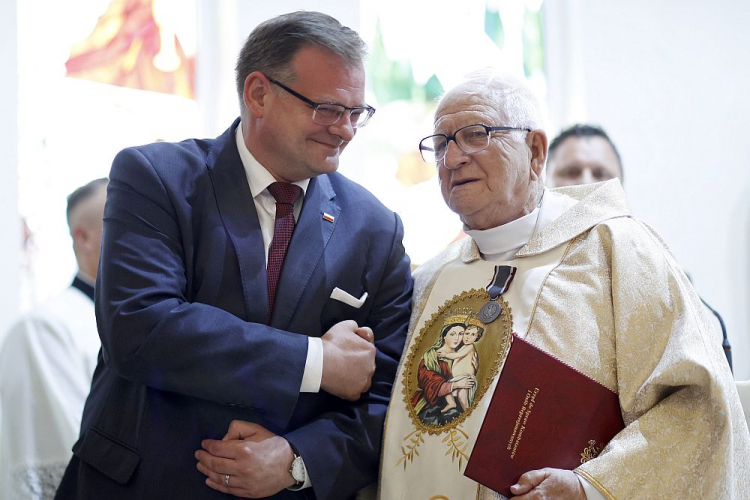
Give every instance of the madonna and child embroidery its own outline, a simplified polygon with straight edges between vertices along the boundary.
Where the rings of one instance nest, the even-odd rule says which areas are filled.
[[[501,307],[499,316],[488,324],[479,319],[479,311],[491,299],[487,290],[471,289],[449,299],[426,322],[411,347],[405,362],[403,384],[404,402],[415,429],[404,437],[401,448],[402,455],[397,465],[403,465],[404,469],[419,456],[419,446],[431,435],[436,435],[446,446],[445,454],[461,469],[468,459],[468,448],[471,438],[462,425],[471,414],[496,377],[508,353],[512,332],[512,316],[509,304],[500,296],[493,298]]]

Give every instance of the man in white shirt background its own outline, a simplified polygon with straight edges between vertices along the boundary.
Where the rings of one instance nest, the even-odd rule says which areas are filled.
[[[78,268],[72,284],[59,295],[35,308],[23,316],[11,327],[0,349],[0,405],[2,412],[0,479],[2,498],[27,499],[52,498],[71,455],[71,448],[78,435],[83,407],[90,385],[100,345],[94,314],[94,285],[97,273],[102,232],[102,218],[108,181],[104,178],[92,181],[76,190],[68,197],[67,218]]]

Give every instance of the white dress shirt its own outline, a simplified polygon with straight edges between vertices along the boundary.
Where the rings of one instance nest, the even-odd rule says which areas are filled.
[[[242,123],[236,128],[236,142],[239,153],[246,175],[257,213],[263,238],[266,261],[268,261],[268,252],[272,240],[275,225],[276,201],[267,188],[271,184],[276,181],[272,174],[255,159],[246,146],[242,134]],[[308,337],[308,350],[300,392],[319,393],[322,376],[323,360],[323,347],[321,338]],[[304,196],[309,183],[309,179],[297,182],[292,183],[301,188],[303,196],[298,197],[295,203],[293,213],[297,221],[302,209]]]
[[[263,239],[265,252],[265,259],[267,265],[269,248],[272,241],[275,226],[276,206],[275,198],[267,189],[269,185],[276,181],[272,174],[255,159],[246,146],[242,133],[242,122],[236,129],[236,142],[238,150],[246,175],[255,206]],[[301,384],[300,392],[318,393],[320,389],[323,365],[323,347],[321,338],[308,337],[308,350]],[[295,222],[299,219],[309,179],[292,183],[301,188],[302,194],[295,202],[293,211]],[[303,489],[313,486],[303,460],[303,467],[305,475],[305,482],[298,488],[294,487],[289,489]]]

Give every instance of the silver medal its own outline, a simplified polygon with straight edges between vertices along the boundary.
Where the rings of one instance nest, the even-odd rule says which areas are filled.
[[[502,306],[496,301],[498,300],[493,299],[486,303],[480,310],[478,314],[478,318],[485,324],[489,324],[498,318],[502,310]]]

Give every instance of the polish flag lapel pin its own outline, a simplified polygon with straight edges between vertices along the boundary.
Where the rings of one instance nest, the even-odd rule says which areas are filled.
[[[333,223],[335,219],[334,216],[324,212],[322,215],[323,219],[327,221],[328,222]]]

